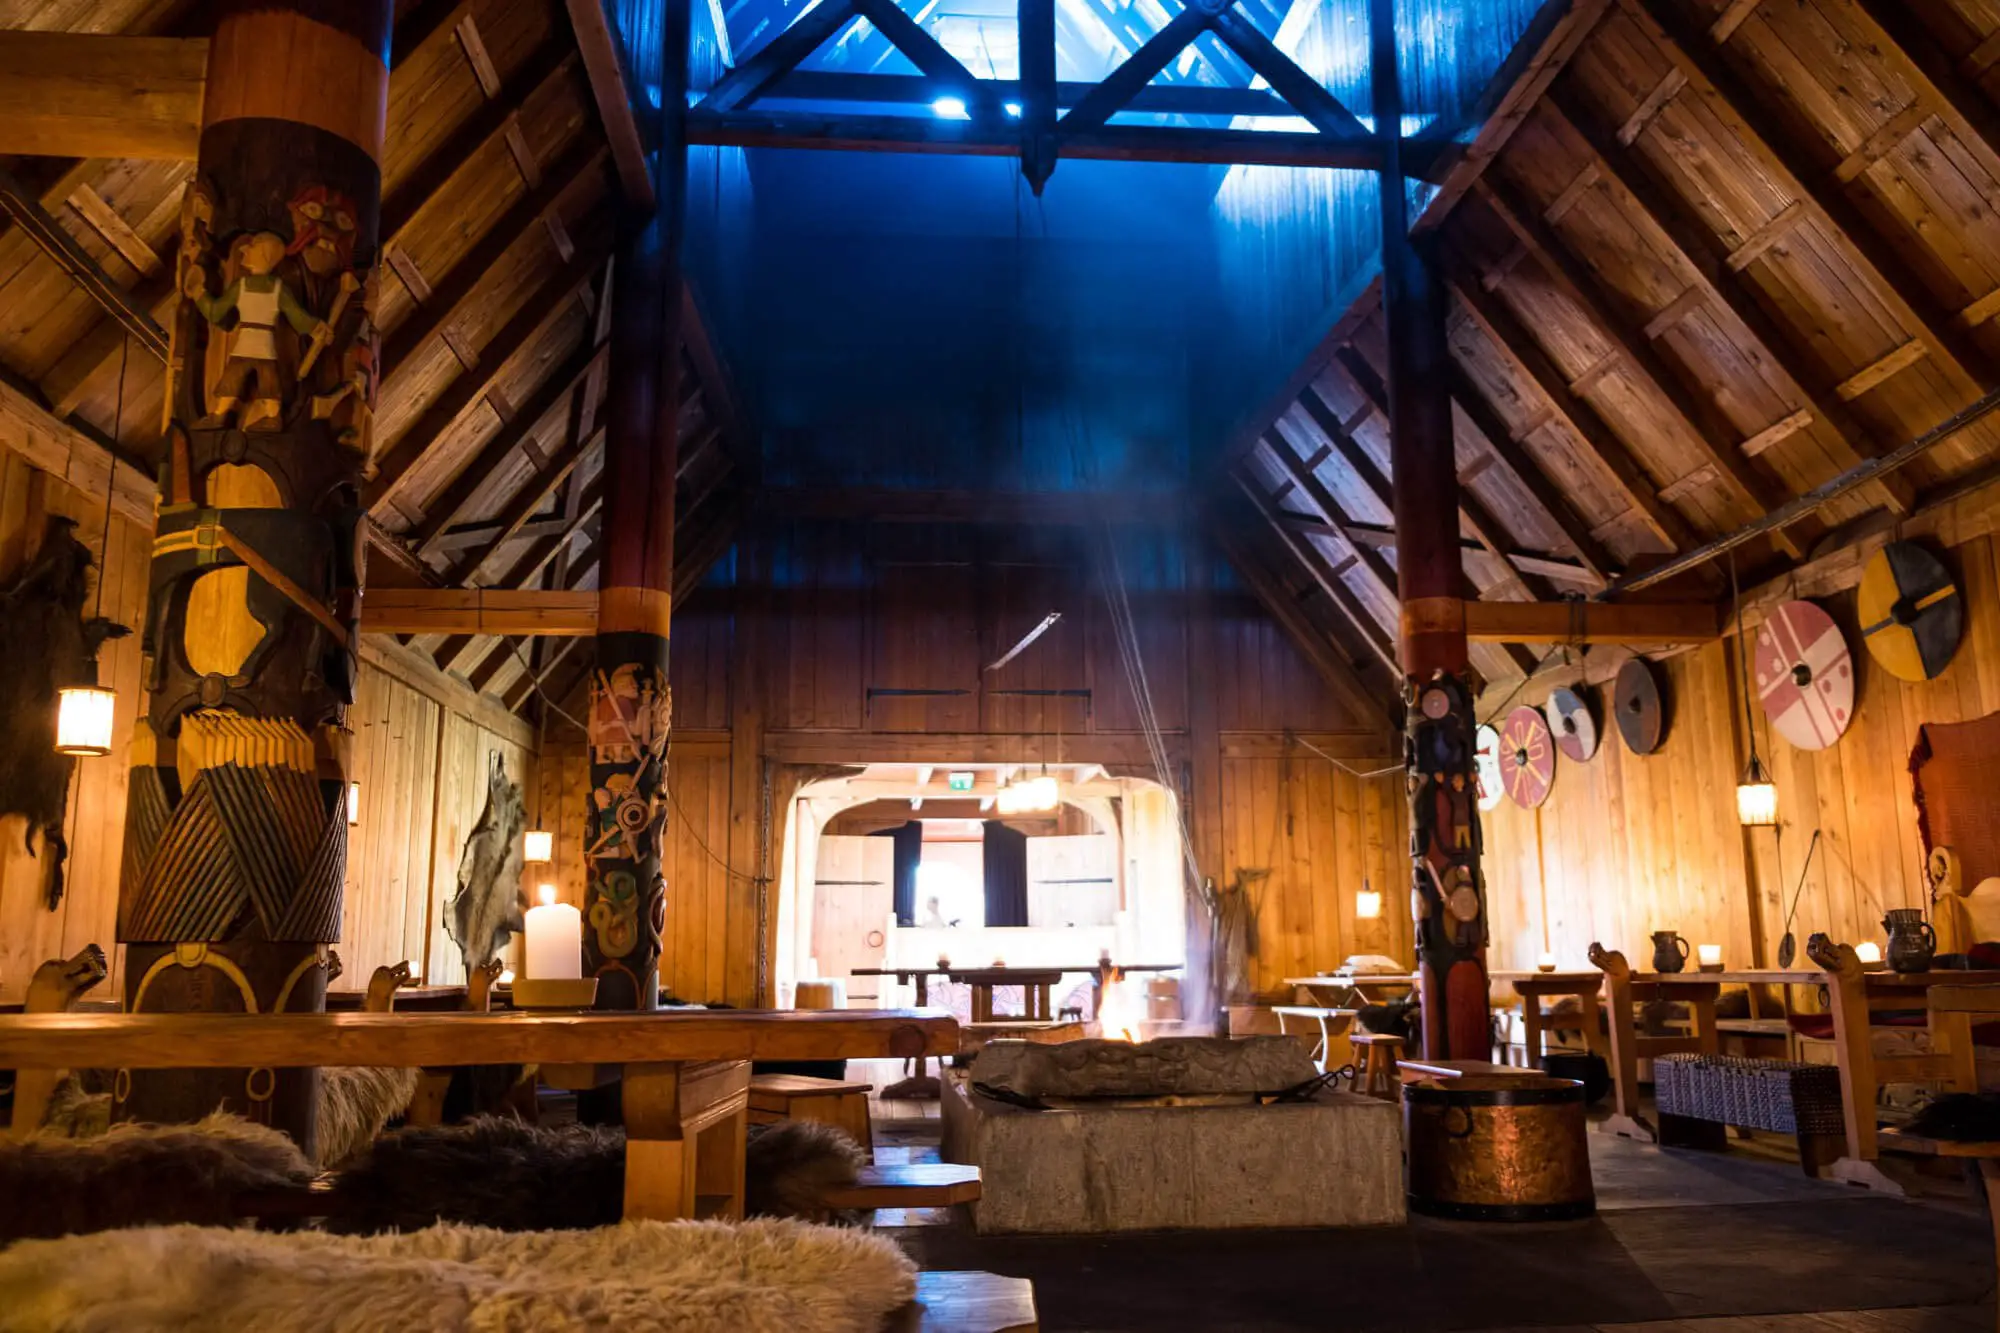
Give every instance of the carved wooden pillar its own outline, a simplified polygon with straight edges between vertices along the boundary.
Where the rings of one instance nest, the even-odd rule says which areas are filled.
[[[653,215],[622,220],[612,288],[614,303],[606,413],[604,548],[589,727],[591,795],[586,814],[587,883],[584,912],[586,969],[599,979],[599,1009],[650,1009],[657,1006],[659,963],[667,890],[662,857],[668,818],[666,751],[671,708],[668,674],[681,378],[682,245],[685,219],[688,0],[667,0],[657,155],[653,163],[658,209]]]
[[[166,444],[144,645],[150,706],[134,740],[118,930],[127,950],[125,998],[132,1011],[317,1011],[323,1007],[326,946],[338,939],[347,841],[344,708],[352,701],[360,585],[358,483],[368,460],[375,386],[375,308],[381,151],[386,113],[392,0],[221,0],[209,60],[199,157],[183,206],[165,413]],[[188,1120],[222,1106],[289,1130],[311,1149],[315,1073],[265,1070],[119,1073],[116,1113],[131,1119]]]
[[[1389,357],[1389,404],[1403,667],[1405,674],[1407,784],[1411,800],[1412,906],[1415,915],[1425,1053],[1429,1058],[1485,1059],[1490,1054],[1484,887],[1479,862],[1482,842],[1473,766],[1474,734],[1451,404],[1439,387],[1447,382],[1451,358],[1445,335],[1446,293],[1437,275],[1435,234],[1411,238],[1400,150],[1402,105],[1394,35],[1395,0],[1371,0],[1371,80],[1374,120],[1386,152],[1380,181],[1385,319]]]

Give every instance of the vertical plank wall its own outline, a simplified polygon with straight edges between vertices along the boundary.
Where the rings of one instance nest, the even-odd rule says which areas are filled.
[[[961,530],[928,540],[909,530],[893,533],[895,560],[864,560],[868,542],[847,525],[823,524],[754,537],[739,548],[737,569],[775,569],[775,587],[751,600],[739,587],[706,585],[675,608],[673,647],[674,723],[662,985],[682,999],[757,1004],[757,953],[771,924],[759,906],[789,808],[778,785],[790,766],[868,762],[1011,762],[1061,732],[1064,763],[1104,762],[1147,777],[1139,714],[1087,563],[1049,555],[1029,564],[985,562]],[[1393,743],[1381,719],[1355,716],[1246,593],[1231,587],[1192,597],[1174,558],[1148,563],[1141,551],[1126,566],[1153,701],[1202,869],[1227,885],[1239,871],[1270,871],[1249,884],[1260,931],[1252,984],[1263,993],[1283,993],[1282,977],[1333,965],[1352,952],[1407,953],[1405,820],[1400,773],[1360,780],[1306,749],[1295,732],[1362,773],[1391,762]],[[588,778],[579,736],[565,726],[545,746],[544,799],[560,813],[556,880],[566,901],[582,901],[581,832]],[[1003,672],[984,671],[1051,607],[1063,608],[1065,621]],[[756,827],[768,775],[774,819],[762,857],[740,822]],[[1385,894],[1381,918],[1356,921],[1354,896],[1365,881]],[[1088,689],[1090,698],[1006,695],[1005,688]],[[917,688],[957,694],[894,695]]]
[[[438,982],[462,978],[456,950],[433,925],[454,884],[459,850],[484,801],[486,755],[498,749],[517,781],[533,782],[533,732],[464,685],[384,648],[366,647],[351,716],[353,773],[363,786],[361,822],[350,841],[341,944],[345,987],[360,987],[376,965],[409,958]],[[126,788],[126,747],[141,706],[138,626],[144,613],[151,530],[121,513],[110,524],[110,557],[105,561],[104,614],[134,628],[133,636],[108,644],[100,657],[100,678],[117,691],[113,755],[81,761],[71,797],[67,892],[53,913],[43,904],[43,862],[26,851],[22,816],[0,817],[0,1001],[19,1001],[36,965],[94,942],[112,950],[114,975],[101,993],[116,994],[119,953],[113,949]],[[9,446],[0,450],[0,584],[10,583],[38,545],[48,513],[76,519],[76,535],[97,550],[104,529],[102,490],[93,495],[30,465]]]
[[[1650,958],[1650,931],[1675,928],[1693,943],[1721,943],[1728,961],[1770,966],[1815,828],[1822,840],[1804,880],[1793,928],[1800,940],[1821,929],[1839,940],[1881,939],[1881,915],[1892,906],[1924,906],[1926,895],[1908,762],[1921,725],[1974,719],[2000,708],[2000,553],[1992,536],[1979,536],[1941,552],[1966,597],[1967,630],[1956,657],[1938,680],[1904,683],[1875,665],[1860,642],[1852,589],[1814,596],[1842,628],[1855,655],[1857,686],[1855,719],[1840,741],[1822,752],[1802,752],[1775,735],[1756,709],[1757,744],[1779,790],[1780,828],[1744,831],[1734,821],[1734,788],[1746,759],[1735,640],[1681,655],[1660,665],[1674,711],[1666,744],[1653,757],[1633,757],[1614,733],[1587,765],[1559,761],[1553,794],[1537,813],[1503,802],[1486,823],[1495,966],[1529,967],[1547,942],[1564,964],[1579,964],[1593,939],[1620,946],[1634,962]]]

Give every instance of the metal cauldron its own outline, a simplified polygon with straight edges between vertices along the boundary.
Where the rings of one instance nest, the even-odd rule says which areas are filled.
[[[1408,1085],[1403,1089],[1407,1156],[1407,1202],[1412,1212],[1457,1219],[1508,1221],[1545,1221],[1588,1217],[1596,1211],[1587,1145],[1584,1085],[1562,1078],[1536,1082],[1497,1076],[1474,1077]]]

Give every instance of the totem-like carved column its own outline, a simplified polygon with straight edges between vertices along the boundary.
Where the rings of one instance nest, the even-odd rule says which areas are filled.
[[[391,0],[221,0],[211,45],[197,170],[184,198],[165,408],[166,442],[144,646],[150,705],[134,740],[118,927],[129,1010],[153,1012],[304,1012],[323,1008],[327,946],[339,938],[347,836],[344,708],[353,700],[360,586],[358,485],[369,458],[376,379],[375,309],[381,153],[387,98]],[[115,1112],[124,1118],[180,1121],[223,1107],[287,1130],[311,1149],[315,1073],[265,1070],[119,1073]]]
[[[667,0],[654,184],[659,206],[651,215],[622,218],[614,272],[604,471],[606,478],[598,629],[588,725],[592,792],[586,819],[585,965],[598,980],[598,1009],[652,1009],[658,1004],[660,955],[668,888],[662,863],[668,818],[667,746],[671,709],[668,675],[679,422],[686,158],[685,116],[689,0]]]
[[[1446,295],[1437,271],[1435,232],[1412,238],[1401,152],[1402,100],[1394,30],[1395,0],[1370,0],[1372,110],[1385,157],[1380,179],[1384,305],[1389,361],[1388,389],[1404,686],[1407,782],[1411,805],[1412,900],[1420,978],[1424,1052],[1428,1058],[1489,1059],[1486,897],[1480,863],[1482,841],[1474,772],[1475,730],[1465,620],[1466,583],[1459,546],[1459,496],[1450,398],[1441,389],[1452,365],[1445,331]]]

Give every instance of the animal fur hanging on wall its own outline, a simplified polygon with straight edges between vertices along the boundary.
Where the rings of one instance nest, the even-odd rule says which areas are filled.
[[[96,681],[95,655],[106,640],[127,636],[129,628],[101,617],[85,618],[94,560],[90,549],[73,535],[75,520],[50,514],[38,550],[0,598],[0,624],[5,624],[9,650],[0,656],[0,813],[26,816],[26,851],[36,856],[36,833],[47,853],[43,869],[46,906],[53,911],[59,906],[64,890],[64,865],[67,849],[62,827],[75,760],[54,749],[59,689]]]
[[[468,976],[499,955],[515,932],[525,929],[520,883],[523,860],[524,804],[520,787],[507,778],[503,756],[498,751],[491,753],[485,807],[465,842],[458,871],[458,890],[448,905],[447,930],[461,951]]]

